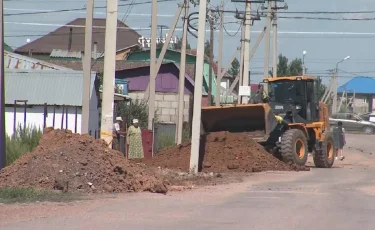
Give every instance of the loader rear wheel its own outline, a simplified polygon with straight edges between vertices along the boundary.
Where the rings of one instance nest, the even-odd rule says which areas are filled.
[[[332,134],[328,132],[325,136],[325,138],[322,143],[321,150],[316,150],[313,158],[315,166],[318,168],[331,168],[334,163],[335,157],[335,152],[334,139]]]
[[[308,149],[306,137],[304,133],[301,130],[297,129],[290,129],[285,132],[282,136],[281,141],[281,146],[280,151],[282,158],[285,163],[298,165],[303,166],[306,164],[308,155]]]

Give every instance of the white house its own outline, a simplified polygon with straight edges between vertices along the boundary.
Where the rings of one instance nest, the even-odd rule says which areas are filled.
[[[6,69],[5,80],[5,96],[6,112],[5,116],[6,122],[6,133],[11,136],[14,131],[14,127],[19,125],[23,126],[24,124],[35,126],[42,129],[45,123],[46,127],[62,128],[81,133],[82,94],[83,84],[83,72],[70,70],[26,70]],[[92,73],[90,88],[90,113],[89,128],[92,133],[99,130],[99,121],[98,98],[94,85],[95,77],[96,73]],[[24,104],[24,100],[27,100],[25,109]]]

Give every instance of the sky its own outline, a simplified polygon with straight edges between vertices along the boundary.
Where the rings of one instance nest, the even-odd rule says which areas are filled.
[[[366,76],[375,77],[375,24],[375,20],[363,21],[337,21],[298,19],[278,19],[278,51],[291,60],[295,58],[301,58],[306,50],[305,63],[307,70],[307,74],[323,77],[323,81],[327,84],[331,76],[329,70],[335,68],[337,62],[348,56],[351,58],[339,64],[339,85],[343,84],[355,76]],[[77,11],[43,14],[27,15],[13,15],[5,16],[5,42],[14,49],[26,43],[27,39],[34,40],[79,17],[85,17],[85,10]],[[375,11],[375,1],[371,0],[317,0],[313,1],[285,0],[288,6],[288,10],[281,10],[278,16],[343,17],[347,18],[360,17],[375,17],[375,13],[347,14],[321,14],[317,15],[299,14],[293,14],[287,12],[338,11]],[[4,14],[53,10],[84,8],[87,0],[4,0]],[[151,3],[132,6],[119,6],[118,20],[125,20],[125,23],[145,37],[150,37],[151,11]],[[239,29],[238,21],[233,14],[227,13],[225,17],[225,28],[228,33],[224,32],[224,42],[223,65],[227,65],[236,49],[240,44],[241,33],[236,33]],[[178,7],[182,0],[158,3],[158,25],[170,26]],[[263,75],[263,70],[265,53],[263,40],[250,62],[251,82],[256,83],[260,81]],[[267,21],[263,18],[259,21],[255,21],[251,29],[251,46],[253,46]],[[234,3],[229,0],[225,0],[225,10],[245,10],[245,3]],[[105,8],[95,9],[94,18],[105,18],[106,14]],[[215,34],[214,54],[217,58],[218,44],[218,30]],[[180,19],[174,35],[181,36],[182,21]],[[196,47],[196,38],[189,34],[188,41],[192,47]],[[106,0],[95,0],[95,7],[105,7]],[[222,0],[211,0],[210,7],[217,7]],[[133,0],[119,1],[119,4],[130,4]],[[260,4],[252,4],[252,9],[257,10]],[[198,8],[191,7],[189,12],[197,12]],[[136,0],[133,2],[147,2],[151,0]],[[206,39],[209,39],[209,32],[206,32]],[[269,64],[272,66],[272,56]],[[164,29],[165,34],[168,29]]]

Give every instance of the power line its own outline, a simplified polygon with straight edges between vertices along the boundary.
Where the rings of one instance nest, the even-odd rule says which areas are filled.
[[[45,14],[52,13],[59,13],[66,12],[79,11],[86,10],[86,8],[75,8],[73,9],[52,10],[46,11],[33,12],[15,13],[8,14],[4,14],[4,16],[10,16],[29,15]],[[150,4],[153,2],[151,1],[147,1],[143,2],[133,3],[121,4],[117,5],[120,7],[124,6],[139,5]],[[178,0],[158,0],[158,3],[167,2],[173,2]],[[93,8],[97,9],[105,9],[108,7],[106,6],[98,6]],[[125,0],[128,1],[130,0]]]

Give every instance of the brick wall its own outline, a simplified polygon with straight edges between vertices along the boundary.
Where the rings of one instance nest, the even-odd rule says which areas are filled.
[[[166,122],[177,123],[178,115],[178,94],[166,93],[156,93],[155,100],[155,107],[159,122]],[[184,94],[184,121],[188,122],[189,114],[189,99],[190,95],[186,94],[185,96]],[[144,99],[144,92],[129,92],[129,96],[134,100],[139,99],[141,100]]]

